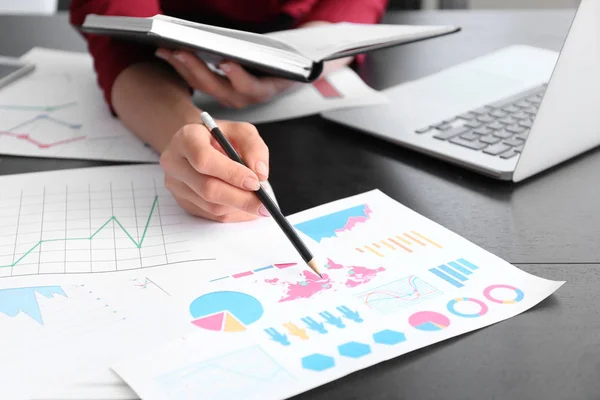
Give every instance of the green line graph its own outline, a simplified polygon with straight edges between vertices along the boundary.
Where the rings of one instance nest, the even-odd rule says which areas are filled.
[[[51,112],[71,107],[77,104],[75,100],[67,103],[50,106],[43,106],[35,105],[37,106],[28,105],[24,105],[0,104],[0,110],[9,110],[28,111]]]
[[[0,265],[0,269],[5,268],[12,268],[17,266],[21,261],[44,243],[64,241],[81,241],[85,240],[90,241],[94,239],[99,233],[113,221],[117,224],[137,249],[142,248],[153,215],[158,206],[158,196],[155,196],[141,237],[138,242],[122,224],[116,216],[111,217],[92,234],[88,237],[69,238],[51,239],[41,240],[35,244],[15,261],[11,264],[5,265]]]

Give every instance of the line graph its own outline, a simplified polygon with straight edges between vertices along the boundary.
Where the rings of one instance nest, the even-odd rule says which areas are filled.
[[[67,108],[71,107],[77,104],[77,101],[67,102],[67,103],[48,106],[36,105],[30,105],[8,104],[0,104],[0,110],[11,110],[28,111],[49,112],[56,111]]]
[[[67,144],[87,138],[83,135],[69,138],[60,138],[51,142],[44,143],[37,139],[33,138],[30,133],[19,133],[14,131],[20,130],[33,124],[37,121],[45,120],[61,127],[67,128],[68,131],[74,131],[82,129],[82,124],[78,123],[73,123],[56,118],[53,117],[47,114],[39,114],[20,123],[7,130],[0,131],[0,135],[8,136],[23,140],[41,149],[48,149],[53,147]]]
[[[0,154],[53,158],[64,158],[138,162],[157,162],[159,157],[155,151],[147,146],[111,114],[96,83],[93,71],[89,66],[90,59],[88,54],[72,54],[68,55],[58,52],[33,49],[27,55],[27,59],[38,66],[34,72],[0,91]]]
[[[72,123],[55,118],[47,114],[39,114],[34,117],[25,121],[20,123],[9,130],[10,131],[21,128],[25,126],[29,125],[36,121],[41,120],[47,120],[59,125],[66,127],[70,129],[80,129],[82,126],[82,124]]]
[[[28,250],[24,254],[11,264],[7,265],[0,265],[0,268],[9,268],[14,267],[17,265],[26,257],[38,247],[45,243],[61,241],[68,241],[91,240],[103,230],[109,223],[114,221],[125,234],[138,249],[141,248],[148,230],[148,227],[158,201],[158,196],[155,196],[149,215],[140,240],[136,241],[127,230],[115,216],[111,216],[106,222],[91,235],[88,237],[71,238],[57,239],[51,239],[41,240]]]
[[[141,182],[131,180],[84,184],[52,185],[22,190],[16,197],[13,192],[0,193],[0,277],[30,275],[111,272],[144,268],[208,259],[189,240],[190,219],[174,201],[164,186],[158,185],[152,180]]]
[[[149,287],[155,287],[162,292],[167,295],[170,296],[170,294],[155,282],[149,278],[147,276],[142,283],[137,283],[139,282],[137,278],[133,279],[133,285],[141,289],[146,289]]]
[[[225,399],[244,398],[251,393],[271,383],[283,384],[294,381],[292,375],[282,366],[259,346],[239,350],[208,360],[201,361],[157,375],[154,379],[161,392],[168,398],[179,399],[218,398]]]
[[[388,314],[393,313],[406,307],[418,304],[442,294],[442,292],[426,282],[413,275],[370,289],[367,291],[356,294],[355,297],[368,307],[376,310],[383,314]]]

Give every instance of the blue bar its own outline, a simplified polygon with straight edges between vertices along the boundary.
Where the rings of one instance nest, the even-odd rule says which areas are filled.
[[[428,270],[440,278],[446,281],[452,285],[458,288],[463,287],[464,285],[447,275],[435,268],[433,268]]]
[[[268,266],[260,268],[253,270],[254,272],[258,272],[269,269],[271,269],[274,267],[271,265],[269,266]]]
[[[471,263],[463,258],[456,260],[468,268],[472,270],[475,270],[480,269],[477,266]]]
[[[458,273],[452,269],[445,265],[439,265],[438,268],[460,281],[465,281],[469,279]]]
[[[213,282],[228,278],[229,278],[229,276],[225,276],[223,277],[211,280],[208,282]]]
[[[466,275],[471,275],[472,273],[470,270],[462,266],[456,262],[449,262],[448,264],[455,269],[462,273]]]

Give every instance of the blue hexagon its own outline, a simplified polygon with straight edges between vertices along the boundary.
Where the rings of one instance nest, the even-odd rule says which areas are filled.
[[[335,365],[334,358],[332,357],[317,353],[310,355],[302,358],[302,364],[303,368],[310,370],[317,371],[323,371],[327,369],[331,368]]]
[[[363,343],[355,342],[349,342],[338,346],[338,350],[340,355],[354,358],[359,358],[366,355],[371,353],[371,349],[369,345]]]
[[[392,330],[387,329],[373,334],[373,338],[376,343],[390,345],[395,345],[405,341],[406,337],[404,333]]]

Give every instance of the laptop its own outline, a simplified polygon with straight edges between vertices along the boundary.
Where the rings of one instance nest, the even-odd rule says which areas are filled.
[[[519,45],[508,47],[452,67],[418,80],[401,84],[382,91],[389,99],[389,104],[331,111],[321,114],[324,118],[369,134],[450,162],[497,179],[519,182],[600,145],[600,0],[581,0],[560,53],[534,47]]]

